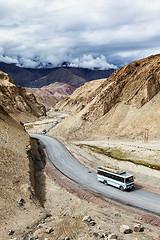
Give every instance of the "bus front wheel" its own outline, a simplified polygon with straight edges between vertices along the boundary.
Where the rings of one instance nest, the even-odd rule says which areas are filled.
[[[108,185],[107,181],[105,179],[103,183],[106,185]]]
[[[122,191],[124,191],[124,187],[122,186],[121,185],[119,189]]]

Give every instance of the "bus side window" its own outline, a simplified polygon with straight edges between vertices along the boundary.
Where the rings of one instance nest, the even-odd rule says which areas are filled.
[[[115,176],[115,180],[119,181],[120,180],[118,176]]]
[[[107,173],[107,177],[111,178],[111,174]]]
[[[124,182],[124,178],[121,178],[121,182],[125,183]]]
[[[102,175],[104,175],[102,171],[98,170],[97,173],[97,174]]]

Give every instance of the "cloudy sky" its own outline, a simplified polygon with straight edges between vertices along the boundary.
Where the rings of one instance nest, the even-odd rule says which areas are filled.
[[[160,53],[160,1],[158,0],[79,0],[0,0],[0,60],[9,63],[14,63],[20,66],[33,68],[49,66],[58,66],[65,61],[69,62],[71,66],[78,66],[92,68],[98,67],[102,69],[106,69],[115,66],[119,67],[127,64],[135,60],[154,54]]]

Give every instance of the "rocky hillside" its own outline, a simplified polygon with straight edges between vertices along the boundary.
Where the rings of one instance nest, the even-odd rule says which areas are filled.
[[[74,92],[75,88],[70,85],[63,83],[56,82],[47,86],[44,86],[40,88],[26,88],[26,91],[34,94],[38,103],[43,104],[46,108],[47,111],[52,108],[55,104],[69,95],[70,95]]]
[[[1,169],[0,180],[1,184],[0,191],[1,191],[0,198],[0,239],[8,239],[15,233],[17,235],[25,235],[27,228],[26,229],[27,224],[35,224],[36,221],[39,221],[38,217],[41,210],[42,203],[38,200],[39,197],[38,192],[40,188],[35,180],[37,171],[35,167],[37,155],[39,159],[38,147],[37,143],[33,140],[32,141],[22,125],[18,120],[25,122],[34,119],[45,114],[45,109],[43,105],[38,104],[33,94],[27,93],[25,89],[16,85],[14,81],[4,72],[0,71],[0,163]]]
[[[5,111],[15,118],[20,120],[23,121],[31,119],[45,115],[45,107],[42,105],[38,104],[33,94],[26,92],[25,88],[19,86],[15,84],[15,82],[5,73],[1,71],[0,72],[0,102],[3,107]]]
[[[16,231],[25,232],[26,228],[26,224],[33,222],[33,218],[35,221],[40,211],[40,206],[38,202],[35,197],[33,161],[31,157],[31,144],[29,135],[25,131],[22,125],[9,116],[7,112],[0,105],[0,163],[1,169],[0,180],[1,184],[0,189],[1,194],[0,195],[0,239],[9,239],[8,233],[10,229],[16,229]]]
[[[68,119],[51,131],[56,134],[65,135],[66,137],[83,139],[88,138],[93,138],[112,135],[112,136],[135,137],[143,138],[145,129],[148,129],[151,138],[155,138],[160,137],[160,128],[159,119],[160,115],[159,108],[160,96],[159,92],[160,88],[160,55],[155,55],[132,63],[116,71],[107,79],[99,80],[88,83],[78,89],[69,97],[55,106],[59,111],[71,111],[72,113]]]

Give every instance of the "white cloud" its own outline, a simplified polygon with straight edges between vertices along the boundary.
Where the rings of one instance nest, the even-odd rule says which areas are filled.
[[[92,68],[98,66],[101,68],[108,67],[107,61],[111,62],[116,65],[122,65],[132,60],[140,58],[142,54],[152,53],[158,53],[160,36],[159,28],[160,16],[159,14],[160,6],[159,0],[149,1],[151,0],[136,0],[132,1],[126,0],[121,1],[117,0],[100,0],[96,1],[90,0],[36,0],[32,1],[22,0],[14,0],[8,1],[4,0],[0,0],[0,46],[3,50],[0,59],[2,61],[18,63],[19,65],[37,67],[41,62],[41,66],[45,66],[48,62],[55,66],[59,65],[64,61],[69,61],[73,64],[77,64]]]
[[[0,55],[0,61],[7,63],[13,63],[18,64],[18,60],[17,59],[13,57],[14,58],[11,57]]]
[[[101,55],[100,57],[95,58],[94,59],[92,55],[83,55],[83,57],[79,58],[77,58],[73,59],[70,65],[72,67],[80,67],[93,69],[96,68],[101,69],[101,70],[113,68],[116,69],[117,67],[115,65],[111,64],[109,64],[106,60],[105,56]]]
[[[17,58],[5,56],[4,53],[3,48],[0,47],[0,61],[8,63],[13,63],[18,64],[18,62]]]
[[[20,66],[28,68],[37,68],[39,66],[39,62],[34,61],[30,59],[23,57],[25,58],[20,58],[19,61],[18,66]]]

